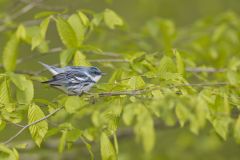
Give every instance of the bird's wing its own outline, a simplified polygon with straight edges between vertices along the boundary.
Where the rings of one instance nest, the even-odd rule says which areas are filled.
[[[60,68],[56,68],[58,67],[48,65],[42,62],[38,62],[42,65],[49,71],[54,75],[56,75],[60,73],[64,72],[64,70]]]
[[[54,86],[63,86],[67,85],[83,83],[87,82],[91,83],[95,83],[92,79],[85,74],[81,72],[77,71],[65,71],[67,72],[56,74],[58,75],[54,75],[52,79],[48,81],[43,82],[43,83],[47,83]]]
[[[84,71],[89,67],[81,66],[67,66],[62,68],[65,72],[68,71]]]

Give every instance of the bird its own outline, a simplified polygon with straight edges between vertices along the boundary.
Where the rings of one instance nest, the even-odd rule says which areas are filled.
[[[42,65],[50,72],[51,72],[53,76],[52,79],[42,82],[43,83],[48,84],[51,86],[61,90],[69,95],[75,95],[80,96],[85,93],[89,93],[88,92],[101,78],[106,73],[101,72],[101,70],[94,66],[87,67],[85,66],[68,66],[61,68],[56,67],[54,66],[48,65],[42,62],[38,62]]]

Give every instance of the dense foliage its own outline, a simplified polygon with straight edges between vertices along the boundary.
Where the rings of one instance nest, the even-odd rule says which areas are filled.
[[[240,143],[240,118],[239,114],[240,98],[239,88],[240,46],[240,18],[232,12],[228,12],[213,18],[201,19],[192,25],[185,28],[177,28],[172,20],[157,18],[151,19],[136,30],[132,30],[120,15],[110,9],[106,9],[100,12],[96,12],[88,10],[78,10],[73,13],[69,12],[47,11],[37,13],[33,19],[33,23],[16,23],[6,16],[2,23],[5,32],[0,34],[7,37],[4,43],[4,47],[1,53],[0,94],[0,129],[4,136],[0,145],[0,159],[18,159],[22,150],[27,150],[31,134],[32,139],[39,148],[57,145],[59,156],[67,150],[74,150],[76,144],[85,145],[91,159],[99,159],[100,155],[91,148],[98,144],[102,160],[117,159],[121,153],[118,146],[121,137],[134,133],[136,139],[136,143],[140,143],[145,153],[150,154],[156,144],[156,130],[166,127],[179,127],[188,128],[194,134],[199,135],[204,128],[209,131],[213,128],[217,135],[224,140],[233,137],[237,143]],[[63,67],[67,65],[82,66],[97,66],[108,73],[96,86],[91,92],[80,97],[76,96],[69,96],[41,83],[49,78],[49,74],[45,74],[38,61],[42,61],[46,63],[56,63]],[[18,138],[26,132],[31,133],[22,138]],[[32,67],[28,67],[29,63]]]

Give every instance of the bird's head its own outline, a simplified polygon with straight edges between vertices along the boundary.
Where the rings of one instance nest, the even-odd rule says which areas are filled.
[[[105,73],[101,72],[101,70],[96,67],[89,67],[87,71],[90,76],[92,77],[95,82],[96,82],[103,76],[101,75],[105,75]]]

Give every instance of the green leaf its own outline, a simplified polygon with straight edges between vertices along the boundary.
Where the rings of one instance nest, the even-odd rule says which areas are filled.
[[[230,84],[233,85],[238,85],[239,83],[239,81],[240,77],[236,71],[229,70],[227,73],[227,77]]]
[[[69,49],[62,51],[60,54],[60,63],[61,67],[63,67],[67,65],[68,65],[68,64],[72,59],[73,56],[76,51],[75,49]]]
[[[135,127],[134,128],[135,133],[137,136],[137,138],[141,140],[143,145],[143,147],[146,152],[150,152],[153,149],[155,141],[155,134],[153,118],[152,119],[151,115],[147,109],[141,104],[140,103],[137,107],[138,111],[137,119],[137,123]]]
[[[14,71],[16,66],[17,56],[18,56],[18,52],[17,52],[19,44],[19,39],[15,36],[17,35],[13,34],[5,46],[3,52],[3,57],[2,57],[4,69],[7,71]]]
[[[40,148],[41,143],[47,132],[48,128],[48,124],[46,120],[44,120],[31,126],[29,128],[31,135],[35,142]],[[30,105],[28,111],[28,124],[30,124],[45,117],[44,113],[43,112],[40,108],[40,107],[33,103],[33,104]]]
[[[208,118],[210,113],[209,112],[208,105],[206,101],[202,98],[198,97],[197,104],[195,109],[196,117],[199,128],[204,127],[205,123],[206,123],[206,119]]]
[[[234,136],[235,140],[236,138],[237,143],[240,143],[240,117],[239,115],[235,123],[233,132]]]
[[[85,145],[86,146],[91,158],[91,160],[94,160],[94,155],[92,151],[92,146],[82,137],[81,139]]]
[[[225,23],[223,24],[222,24],[216,27],[214,30],[212,37],[213,42],[214,42],[218,41],[226,30],[227,29],[227,25]]]
[[[35,39],[39,37],[40,37],[40,27],[38,26],[32,26],[30,27],[26,27],[26,36],[24,40],[26,43],[27,41],[27,43],[32,45],[32,43],[34,43],[33,39],[35,36]]]
[[[41,22],[40,27],[40,31],[41,37],[44,41],[45,38],[49,23],[51,18],[49,17],[46,18]]]
[[[212,122],[214,128],[217,134],[220,135],[225,141],[227,138],[227,137],[229,130],[229,125],[231,121],[232,120],[228,117],[219,117],[215,119]]]
[[[183,104],[179,103],[176,105],[176,106],[175,110],[177,118],[178,118],[179,122],[181,127],[183,127],[187,120],[189,120],[189,118],[191,115],[191,114],[188,110]]]
[[[60,139],[60,140],[58,148],[59,153],[63,153],[64,149],[66,144],[67,136],[68,131],[64,130]]]
[[[51,11],[45,11],[37,13],[34,17],[36,19],[38,19],[46,17],[53,15],[59,14],[59,12]]]
[[[24,39],[23,40],[30,44],[31,44],[31,50],[33,50],[40,45],[41,45],[42,42],[43,44],[44,38],[41,34],[41,28],[38,26],[30,26],[32,27],[27,27],[26,30],[26,35]]]
[[[40,45],[41,45],[41,44],[43,41],[43,39],[40,32],[38,32],[40,33],[32,38],[31,46],[31,50],[33,50]]]
[[[176,58],[177,72],[183,75],[184,77],[185,73],[185,67],[184,63],[180,54],[177,50],[174,50],[174,55],[175,53]]]
[[[159,72],[161,73],[172,72],[176,72],[176,68],[174,63],[172,59],[170,57],[166,56],[164,56],[160,61],[158,68]]]
[[[78,51],[76,51],[74,55],[73,61],[73,65],[76,66],[91,66],[90,62],[88,61],[87,61],[86,57],[82,52]]]
[[[0,88],[0,107],[2,104],[6,104],[10,102],[10,97],[9,84],[7,80],[6,79],[1,83]]]
[[[0,159],[3,160],[19,160],[19,155],[16,149],[12,148],[14,149],[11,149],[7,147],[3,144],[0,144]]]
[[[86,105],[86,103],[83,99],[78,96],[70,96],[68,97],[67,98],[65,104],[65,108],[67,112],[71,114],[76,112],[77,111],[85,105]]]
[[[74,129],[67,132],[67,142],[74,142],[78,140],[81,136],[82,134],[81,130],[77,129]]]
[[[11,80],[17,88],[21,90],[25,90],[27,86],[27,80],[25,76],[23,75],[12,73],[10,73],[9,76]]]
[[[49,50],[49,46],[47,41],[43,40],[39,46],[37,47],[39,48],[37,48],[40,53],[47,53]]]
[[[18,26],[16,33],[16,37],[19,39],[23,39],[23,41],[26,37],[26,31],[25,26],[21,24],[21,25]]]
[[[34,89],[33,84],[31,80],[26,80],[25,82],[26,88],[23,90],[19,90],[18,88],[17,93],[17,99],[19,104],[27,104],[31,103],[32,100],[34,96]]]
[[[119,144],[118,146],[118,141],[117,137],[116,132],[114,132],[113,137],[114,141],[114,145],[117,156],[119,152],[119,146],[118,148]]]
[[[101,135],[100,140],[100,147],[102,160],[116,160],[117,158],[117,156],[114,148],[106,133],[103,132]]]
[[[141,89],[145,87],[145,83],[143,79],[139,76],[132,76],[134,77],[130,78],[129,82],[128,80],[129,89],[135,90],[136,89]]]
[[[94,16],[91,22],[92,25],[95,26],[99,26],[104,17],[105,16],[101,13],[99,14],[94,14]]]
[[[165,50],[170,50],[172,48],[172,44],[175,37],[176,31],[175,26],[173,22],[174,21],[168,20],[162,20],[161,18],[160,23],[160,29],[162,37],[163,45],[164,43]]]
[[[88,26],[89,24],[89,19],[88,18],[83,12],[79,11],[78,14],[80,18],[82,23],[84,26]]]
[[[137,105],[135,103],[131,103],[124,107],[123,114],[123,119],[124,123],[128,126],[132,124],[134,118],[137,113],[137,109],[136,107]]]
[[[58,33],[60,37],[62,42],[66,47],[71,48],[75,48],[79,47],[78,40],[75,33],[73,29],[69,23],[63,19],[59,17],[59,18],[56,19],[56,22]]]
[[[68,18],[68,22],[71,26],[75,33],[77,40],[78,45],[79,47],[82,43],[84,39],[84,35],[86,30],[86,28],[83,24],[81,20],[79,15],[78,14],[74,14],[72,15]]]
[[[123,24],[123,20],[113,11],[109,9],[105,9],[104,14],[104,21],[107,26],[111,29],[113,29],[117,26],[122,26]]]
[[[0,131],[1,131],[5,128],[6,124],[7,123],[0,118]]]

